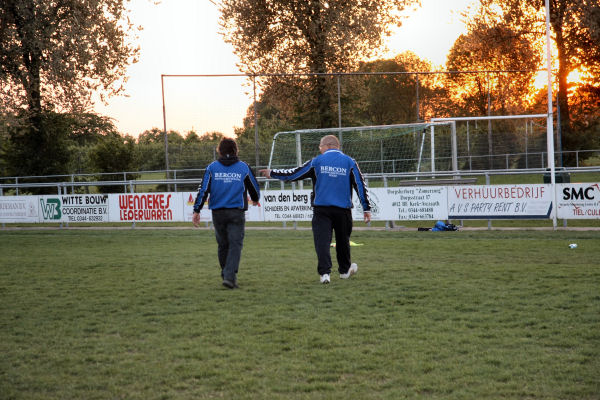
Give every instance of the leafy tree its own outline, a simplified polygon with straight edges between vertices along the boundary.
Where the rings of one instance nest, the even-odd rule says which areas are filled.
[[[421,59],[412,52],[406,52],[390,60],[379,60],[360,64],[359,74],[345,75],[340,76],[341,94],[342,122],[344,126],[374,125],[416,122],[418,118],[416,101],[417,79],[413,71],[420,71],[418,82],[420,99],[419,114],[421,121],[424,117],[443,116],[447,106],[445,91],[435,75],[425,74],[432,71],[431,63]],[[273,135],[278,132],[302,129],[311,126],[315,114],[306,104],[307,93],[301,79],[286,77],[270,77],[257,102],[257,114],[258,118],[260,151],[268,156]],[[239,140],[254,140],[254,110],[252,105],[248,109],[243,128],[236,130]],[[412,72],[405,74],[370,75],[374,72]],[[331,97],[337,96],[337,88],[332,88]]]
[[[20,110],[26,110],[35,115],[46,109],[58,108],[62,110],[78,111],[90,104],[91,93],[99,91],[105,94],[114,94],[122,91],[125,71],[128,64],[136,61],[138,49],[129,44],[131,24],[126,18],[126,11],[123,0],[91,0],[83,2],[79,0],[46,1],[30,0],[3,0],[0,5],[0,79],[5,90],[0,93],[0,99],[3,109],[15,113]]]
[[[256,103],[259,131],[259,142],[270,143],[275,133],[318,125],[318,118],[307,100],[311,96],[307,78],[274,76],[263,79],[263,89]],[[240,139],[247,138],[254,141],[254,103],[248,107],[246,115],[243,121],[243,129],[236,129],[236,134]]]
[[[570,92],[569,101],[571,120],[571,130],[578,133],[566,136],[563,141],[563,147],[567,149],[596,149],[600,148],[600,86],[596,83],[581,82],[573,87]],[[568,153],[564,158],[571,165],[575,165],[574,154]]]
[[[463,115],[494,115],[521,114],[527,109],[535,91],[533,84],[538,67],[542,60],[540,48],[523,36],[518,34],[514,28],[501,21],[491,22],[487,13],[481,12],[470,21],[468,32],[457,39],[447,57],[447,69],[451,71],[471,71],[467,73],[451,73],[445,81],[452,100],[457,106],[457,113]],[[470,147],[481,154],[489,153],[490,157],[486,160],[481,158],[473,162],[479,167],[494,168],[494,159],[492,155],[496,152],[519,152],[518,145],[520,143],[509,123],[497,122],[493,131],[489,122],[486,136],[482,130],[479,135],[471,136]]]
[[[105,173],[129,171],[133,166],[133,157],[134,139],[131,137],[124,137],[117,134],[110,134],[99,140],[90,153],[90,160],[93,167],[96,172],[101,172]]]
[[[78,146],[93,145],[102,137],[113,134],[118,134],[118,131],[111,118],[91,113],[81,113],[79,114],[63,114],[63,117],[66,119],[70,126],[70,137]]]
[[[415,99],[416,78],[412,75],[373,75],[365,79],[366,91],[366,106],[365,113],[373,125],[385,125],[409,120],[412,113],[412,120],[416,119],[415,104],[414,100],[407,99]],[[404,68],[393,60],[378,60],[363,65],[359,70],[367,72],[407,72]]]
[[[250,73],[260,73],[303,72],[313,74],[322,74],[334,71],[342,71],[354,68],[359,60],[373,56],[381,46],[383,36],[388,33],[392,25],[401,23],[396,12],[419,1],[416,0],[336,0],[330,1],[312,0],[222,0],[221,5],[221,18],[222,32],[226,41],[232,44],[241,62],[241,68]],[[334,107],[329,86],[331,82],[325,75],[315,75],[309,81],[314,107],[318,114],[318,128],[332,127],[334,119],[332,113]]]
[[[96,116],[81,113],[90,107],[92,93],[100,93],[101,97],[122,92],[126,67],[137,59],[138,49],[129,44],[132,25],[126,18],[125,0],[71,0],[49,1],[27,0],[2,0],[0,5],[0,106],[9,124],[19,128],[11,129],[9,163],[15,173],[40,175],[65,172],[69,164],[67,137],[74,135],[79,143],[93,141],[93,131],[110,129],[108,121]],[[54,111],[71,113],[63,119]],[[77,119],[69,121],[77,113]]]
[[[123,179],[122,175],[113,175],[109,174],[135,170],[135,154],[134,149],[135,139],[129,136],[125,137],[115,134],[110,134],[101,138],[95,146],[90,151],[89,156],[91,167],[95,172],[104,173],[104,175],[98,175],[96,180],[103,181],[119,180]],[[104,193],[122,192],[122,186],[104,186],[99,189]]]
[[[137,143],[135,147],[136,152],[135,156],[136,164],[140,170],[146,171],[157,170],[163,170],[165,167],[165,157],[164,134],[161,129],[155,127],[145,131],[138,136]]]
[[[197,143],[200,141],[200,138],[196,132],[192,130],[188,132],[184,139],[186,143],[186,144],[190,144]]]
[[[69,121],[63,115],[55,113],[43,113],[38,116],[41,132],[34,132],[26,125],[13,125],[8,128],[10,139],[5,156],[9,174],[16,176],[47,175],[64,174],[68,173],[71,156],[69,149],[70,140],[69,135],[71,131]]]
[[[70,152],[71,156],[69,171],[71,173],[86,173],[93,172],[89,158],[89,154],[94,145],[107,136],[119,134],[111,118],[91,113],[85,113],[83,114],[60,114],[65,118],[69,125]]]
[[[491,26],[482,19],[478,19],[475,23],[472,23],[468,33],[462,35],[456,40],[447,57],[447,69],[451,71],[525,71],[523,72],[464,73],[450,74],[447,86],[453,98],[460,106],[462,113],[479,115],[520,113],[527,105],[526,100],[533,91],[533,84],[536,72],[541,60],[541,53],[530,41],[520,36],[509,26],[502,24]]]
[[[411,51],[400,54],[391,60],[379,60],[363,64],[359,70],[366,73],[379,72],[398,72],[398,74],[380,75],[371,75],[361,78],[365,83],[366,89],[362,102],[366,107],[364,111],[365,115],[364,120],[367,124],[376,125],[406,123],[416,122],[423,119],[423,115],[428,115],[431,111],[428,106],[428,101],[432,100],[435,80],[429,75],[424,74],[419,76],[410,72],[429,72],[433,69],[430,63],[421,59]],[[417,110],[417,84],[419,92],[419,110]]]
[[[39,132],[30,128],[26,115],[20,118],[11,116],[1,120],[0,137],[3,144],[4,152],[0,157],[5,169],[5,174],[22,176],[64,174],[90,172],[90,167],[88,161],[88,153],[91,147],[97,143],[104,136],[117,134],[117,129],[109,118],[90,113],[80,114],[45,112],[40,115],[41,128]]]
[[[169,143],[169,165],[170,169],[204,168],[207,163],[213,161],[215,157],[215,149],[223,134],[219,132],[212,132],[199,136],[193,131],[188,132],[184,138],[179,132],[170,130],[167,135]],[[143,132],[138,138],[135,148],[136,152],[136,164],[140,170],[165,170],[165,155],[164,136],[163,131],[157,128],[153,128]],[[177,177],[185,177],[178,174]]]
[[[557,94],[563,135],[570,136],[571,132],[575,132],[572,126],[571,105],[569,101],[569,85],[567,79],[570,73],[576,70],[586,71],[595,77],[596,88],[600,71],[600,5],[598,1],[582,0],[550,0],[550,24],[552,32],[552,38],[557,50],[556,54],[558,90]],[[483,10],[492,22],[505,24],[514,30],[516,34],[534,43],[543,44],[545,37],[545,0],[526,1],[514,0],[480,0]]]
[[[150,130],[147,130],[141,133],[138,137],[138,143],[141,144],[160,143],[164,143],[164,135],[163,130],[155,127]]]

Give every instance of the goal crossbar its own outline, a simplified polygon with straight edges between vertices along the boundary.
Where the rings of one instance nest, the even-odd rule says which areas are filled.
[[[323,136],[329,134],[336,135],[340,141],[341,148],[343,149],[344,143],[344,134],[356,132],[360,133],[367,132],[387,132],[385,131],[408,129],[404,132],[399,132],[397,136],[401,136],[405,134],[414,133],[416,130],[424,132],[429,129],[433,138],[435,126],[450,126],[453,136],[455,136],[454,121],[431,121],[431,122],[385,125],[358,126],[352,127],[306,129],[279,132],[274,135],[271,148],[268,167],[273,168],[273,157],[276,151],[275,147],[278,138],[284,135],[294,135],[296,144],[296,158],[295,162],[296,166],[300,166],[304,161],[302,157],[301,136],[312,134]],[[419,155],[419,168],[420,168],[424,136],[423,134]],[[456,156],[456,149],[453,149],[453,156]],[[453,163],[454,170],[456,170],[456,162]],[[454,138],[453,143],[453,147],[455,147],[456,142]],[[432,168],[436,167],[432,162]]]

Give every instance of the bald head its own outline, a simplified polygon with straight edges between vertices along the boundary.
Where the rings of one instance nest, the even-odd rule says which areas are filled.
[[[320,148],[322,152],[323,152],[329,149],[339,149],[340,145],[340,143],[338,139],[335,135],[327,135],[322,138],[320,142]]]

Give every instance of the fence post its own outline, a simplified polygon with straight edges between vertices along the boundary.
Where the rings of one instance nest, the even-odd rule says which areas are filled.
[[[386,219],[385,225],[385,229],[388,230],[391,228],[393,228],[393,221],[387,221]],[[383,187],[386,188],[388,187],[387,175],[383,175]]]
[[[458,155],[457,138],[456,125],[456,121],[451,121],[451,146],[452,160],[451,159],[452,166],[452,170],[455,172],[459,171],[458,170]]]
[[[64,195],[68,195],[68,189],[63,183],[63,193]],[[69,223],[68,219],[65,223],[65,224],[68,229],[69,225]]]
[[[4,188],[0,187],[0,196],[3,196],[3,189]],[[6,223],[2,222],[2,225],[1,225],[3,229],[5,228],[5,224]]]
[[[284,181],[280,181],[280,185],[282,192],[285,189],[284,184],[285,186]],[[282,222],[284,229],[287,225],[285,219],[283,222],[282,220]]]
[[[541,168],[544,168],[544,152],[541,152]]]
[[[57,187],[58,196],[60,197],[62,193],[62,191],[61,184],[58,184]],[[59,229],[62,229],[63,225],[62,220],[59,225]]]
[[[341,91],[340,78],[340,74],[336,75],[337,81],[337,91],[338,111],[338,127],[342,129],[342,118],[341,99]]]
[[[383,175],[385,171],[384,170],[384,165],[383,148],[383,141],[384,140],[380,139],[380,166],[382,175]]]
[[[369,182],[368,178],[365,178],[365,184],[367,188],[369,186]],[[369,227],[371,227],[371,221],[369,221],[367,225]]]
[[[297,230],[297,222],[295,219],[293,222],[293,229],[296,230]],[[291,183],[292,187],[292,191],[295,191],[296,189],[296,185],[295,183],[297,182],[293,182]]]
[[[431,173],[435,172],[435,126],[431,124],[430,131],[430,145],[431,165]],[[435,175],[432,175],[432,178],[435,178]]]
[[[415,73],[416,91],[416,121],[419,122],[421,121],[420,116],[420,107],[419,88],[419,74],[417,73]]]
[[[485,173],[486,185],[489,186],[490,184],[490,177],[488,172]],[[492,224],[491,219],[488,219],[488,230],[491,230],[492,226]]]
[[[466,133],[467,149],[467,153],[469,161],[469,169],[471,172],[472,168],[472,156],[470,150],[470,138],[469,125],[469,121],[466,121]]]
[[[253,106],[254,126],[254,130],[255,152],[255,165],[257,169],[260,163],[259,158],[259,150],[258,127],[257,107],[256,92],[256,75],[252,76],[253,88]]]
[[[133,196],[134,192],[134,188],[133,181],[129,181],[130,191],[130,192]],[[132,229],[136,228],[135,227],[135,218],[132,222]]]

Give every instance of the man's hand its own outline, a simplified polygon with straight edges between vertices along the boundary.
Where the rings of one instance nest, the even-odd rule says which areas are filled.
[[[195,227],[199,227],[200,223],[200,214],[195,212],[193,214],[193,218],[192,220],[193,224]]]
[[[271,174],[270,176],[271,170],[269,169],[261,169],[257,172],[259,172],[259,174],[265,176],[267,178],[271,178]]]
[[[257,201],[251,201],[252,205],[255,206],[259,206],[259,202]]]
[[[371,213],[369,211],[365,211],[364,214],[364,221],[365,223],[369,223],[371,220]]]

